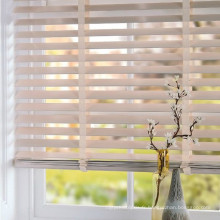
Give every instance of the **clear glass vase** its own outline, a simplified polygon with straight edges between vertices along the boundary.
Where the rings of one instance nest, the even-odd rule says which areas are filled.
[[[157,183],[159,176],[157,173],[154,173],[153,176],[153,195],[152,212],[152,220],[162,220],[162,216],[164,208],[165,207],[168,196],[171,179],[171,177],[170,173],[162,180],[161,180],[159,188],[159,195],[158,192],[158,183]],[[155,203],[156,199],[157,201],[155,205]],[[158,200],[157,198],[158,196]]]

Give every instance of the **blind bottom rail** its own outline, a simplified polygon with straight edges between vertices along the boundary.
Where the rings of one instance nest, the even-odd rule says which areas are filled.
[[[136,162],[128,161],[103,161],[93,160],[88,162],[86,169],[89,170],[115,171],[140,172],[155,172],[157,169],[157,162],[147,161]],[[15,159],[15,167],[20,168],[25,168],[48,169],[57,169],[76,170],[80,170],[80,164],[79,160],[70,160],[50,159],[46,159],[42,160],[36,159]],[[188,164],[191,169],[191,173],[196,174],[220,174],[220,163],[192,163],[192,162]],[[176,168],[180,168],[182,162],[170,162],[170,170]]]

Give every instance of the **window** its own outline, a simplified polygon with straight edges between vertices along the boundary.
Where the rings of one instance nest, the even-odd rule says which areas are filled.
[[[15,0],[14,16],[15,62],[14,76],[15,80],[16,118],[16,157],[15,162],[17,167],[44,168],[54,168],[135,171],[155,171],[155,154],[145,149],[148,140],[145,128],[146,118],[154,118],[160,121],[161,126],[157,137],[158,145],[162,145],[164,132],[173,127],[169,114],[168,99],[164,85],[165,77],[177,74],[181,75],[184,86],[192,90],[192,98],[184,101],[185,108],[183,124],[187,124],[192,116],[203,115],[207,118],[194,134],[200,139],[201,147],[188,146],[185,142],[179,144],[178,149],[172,149],[171,166],[175,163],[182,166],[191,168],[192,173],[217,173],[219,166],[219,117],[219,13],[216,8],[220,7],[217,1],[145,0],[133,2],[129,0],[119,1],[71,0],[23,1]],[[121,219],[144,218],[151,212],[145,209],[130,208],[112,209],[105,207],[58,206],[45,203],[45,173],[41,170],[18,169],[18,199],[22,197],[23,201],[18,208],[19,219],[36,219],[63,218],[64,212],[66,217],[97,219],[101,217]],[[129,174],[128,198],[128,206],[132,206],[132,174]],[[196,216],[216,216],[216,212],[196,212]],[[12,72],[8,67],[7,73]]]

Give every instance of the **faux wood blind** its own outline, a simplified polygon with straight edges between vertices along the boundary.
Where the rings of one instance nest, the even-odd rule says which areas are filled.
[[[162,0],[105,0],[101,1],[91,0],[14,0],[15,31],[16,95],[16,141],[17,153],[15,161],[18,167],[52,168],[63,169],[79,169],[145,171],[154,171],[156,167],[156,152],[146,149],[148,141],[146,125],[148,117],[159,121],[156,144],[162,148],[165,133],[173,129],[173,122],[170,116],[170,99],[164,84],[167,78],[180,75],[183,86],[192,90],[189,99],[182,101],[185,107],[182,121],[183,131],[187,131],[187,126],[194,115],[206,117],[200,126],[195,129],[194,137],[200,138],[200,146],[191,145],[184,141],[178,143],[178,148],[171,148],[171,167],[191,167],[192,172],[201,173],[219,173],[220,163],[219,153],[220,149],[220,78],[220,1]]]

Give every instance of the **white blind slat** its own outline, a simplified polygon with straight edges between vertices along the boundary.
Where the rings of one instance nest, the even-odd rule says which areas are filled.
[[[63,103],[59,104],[55,103],[21,103],[16,105],[16,110],[19,111],[62,111],[78,111],[78,104],[69,104]]]
[[[15,74],[77,74],[78,72],[78,68],[76,67],[19,67],[15,69]]]
[[[51,115],[53,114],[47,115],[49,114],[41,115],[42,114],[34,115],[18,115],[15,120],[15,122],[19,124],[20,123],[56,123],[60,123],[62,124],[67,123],[74,124],[74,123],[78,124],[79,122],[78,116],[77,115],[57,114],[57,112],[54,113],[56,114]]]
[[[219,34],[220,32],[220,27],[193,27],[195,28],[191,28],[190,31],[191,34],[199,35],[200,34]]]
[[[70,24],[77,24],[78,21],[77,18],[49,18],[45,19],[18,19],[15,21],[15,25],[17,26],[21,26],[24,25],[22,26],[33,25],[53,25]]]
[[[147,28],[139,29],[141,28],[138,28],[134,29],[110,29],[112,30],[105,29],[85,30],[85,36],[125,36],[132,35],[136,36],[141,35],[168,35],[172,34],[173,35],[177,35],[181,34],[181,29],[179,28]],[[78,36],[78,32],[73,30],[65,30],[63,31],[34,31],[30,32],[24,31],[16,32],[15,34],[15,38],[47,38],[70,37],[74,37]]]
[[[86,43],[86,49],[108,49],[127,48],[181,48],[181,41],[146,41],[138,42],[121,41],[117,42],[94,42]],[[15,49],[20,50],[66,50],[77,49],[78,47],[77,43],[20,43],[15,46]],[[202,40],[198,41],[192,41],[191,44],[192,47],[220,47],[220,40]]]
[[[78,60],[77,56],[75,55],[20,55],[15,58],[15,62],[77,62]]]
[[[179,61],[182,59],[181,54],[169,53],[164,53],[162,54],[118,54],[101,54],[103,55],[95,54],[91,54],[86,56],[86,61],[159,61]]]
[[[78,92],[74,91],[39,91],[20,91],[15,95],[16,99],[78,99]]]
[[[16,135],[50,135],[69,135],[67,136],[79,135],[79,129],[75,128],[59,128],[41,127],[17,127],[16,131],[15,132]]]
[[[106,140],[104,141],[87,141],[87,144],[88,148],[94,148],[99,149],[97,148],[106,149],[116,149],[114,148],[121,149],[146,149],[146,144],[147,146],[148,142],[142,141],[112,141]],[[70,140],[58,140],[60,139],[55,140],[35,139],[36,140],[26,139],[20,139],[16,141],[16,146],[19,147],[41,147],[43,146],[54,147],[61,148],[59,147],[65,146],[65,148],[76,148],[80,145],[78,145],[78,141]],[[195,146],[193,147],[193,151],[198,151],[207,150],[207,146],[211,151],[219,151],[219,145],[216,143],[202,142],[200,145],[202,146]],[[155,142],[157,146],[163,146],[163,142]],[[178,145],[177,149],[181,149],[181,145],[179,142]],[[170,149],[174,150],[174,147]]]
[[[130,74],[142,74],[147,73],[145,74],[152,73],[169,74],[169,73],[173,74],[181,72],[181,66],[140,66],[133,66],[129,67],[121,66],[113,66],[113,68],[108,66],[100,66],[96,67],[87,67],[86,69],[86,73],[89,74]]]
[[[87,123],[90,124],[131,124],[146,125],[146,118],[151,118],[160,121],[160,125],[173,125],[174,123],[172,119],[168,118],[168,114],[159,112],[156,114],[150,111],[146,111],[146,114],[137,116],[135,115],[129,114],[129,111],[122,113],[119,109],[119,114],[99,114],[87,116]],[[18,114],[16,118],[16,123],[63,123],[70,124],[79,123],[78,112],[73,110],[66,110],[71,112],[71,114],[66,114],[60,115],[57,109],[49,110],[47,109],[46,111],[42,110],[39,111],[39,115],[32,115]],[[205,116],[207,120],[201,123],[201,125],[220,125],[219,114],[214,116],[210,115],[206,112]],[[41,115],[49,111],[50,115],[47,114]],[[20,111],[28,111],[23,109]],[[199,114],[195,114],[191,114],[194,116]],[[114,111],[117,112],[117,110]],[[39,110],[34,110],[37,111]]]
[[[213,8],[220,7],[220,2],[218,1],[194,1],[196,2],[191,2],[191,7],[194,8]]]
[[[74,140],[68,140],[52,139],[53,140],[47,139],[33,139],[35,140],[29,139],[18,139],[15,144],[16,144],[17,147],[40,147],[44,146],[51,147],[59,147],[57,148],[64,146],[67,148],[78,148],[79,144],[78,141]]]
[[[15,34],[15,38],[55,38],[62,37],[66,38],[69,37],[73,37],[77,36],[78,32],[73,30],[66,30],[64,31],[31,31],[33,32],[24,31],[16,32]]]
[[[193,22],[198,21],[219,21],[220,19],[220,15],[218,14],[205,14],[203,15],[192,15],[191,17],[191,21],[195,21]]]
[[[191,44],[192,47],[220,47],[220,40],[199,40],[195,41],[192,41]]]
[[[78,44],[76,43],[19,43],[21,44],[17,44],[15,47],[16,50],[67,50],[76,49],[78,48]]]
[[[163,9],[180,9],[181,7],[181,3],[177,2],[170,2],[166,3],[142,3],[136,4],[106,4],[100,5],[86,5],[85,7],[86,11],[106,11],[129,10],[144,10]]]
[[[86,24],[91,24],[116,23],[136,23],[155,22],[176,22],[181,21],[181,16],[179,15],[173,15],[155,16],[144,16],[140,17],[136,16],[135,17],[129,16],[124,17],[122,14],[121,17],[100,17],[94,18],[96,17],[86,18],[85,20]]]
[[[79,9],[78,8],[77,6],[69,5],[67,6],[23,6],[17,7],[14,9],[14,13],[41,13],[45,12],[43,13],[50,12],[75,12]]]
[[[49,80],[41,79],[30,80],[26,79],[27,80],[17,80],[15,84],[16,84],[17,87],[43,87],[41,86],[50,87],[57,87],[74,86],[78,86],[78,80],[72,79],[71,80],[65,79],[61,80],[63,79],[56,80],[56,79]]]

